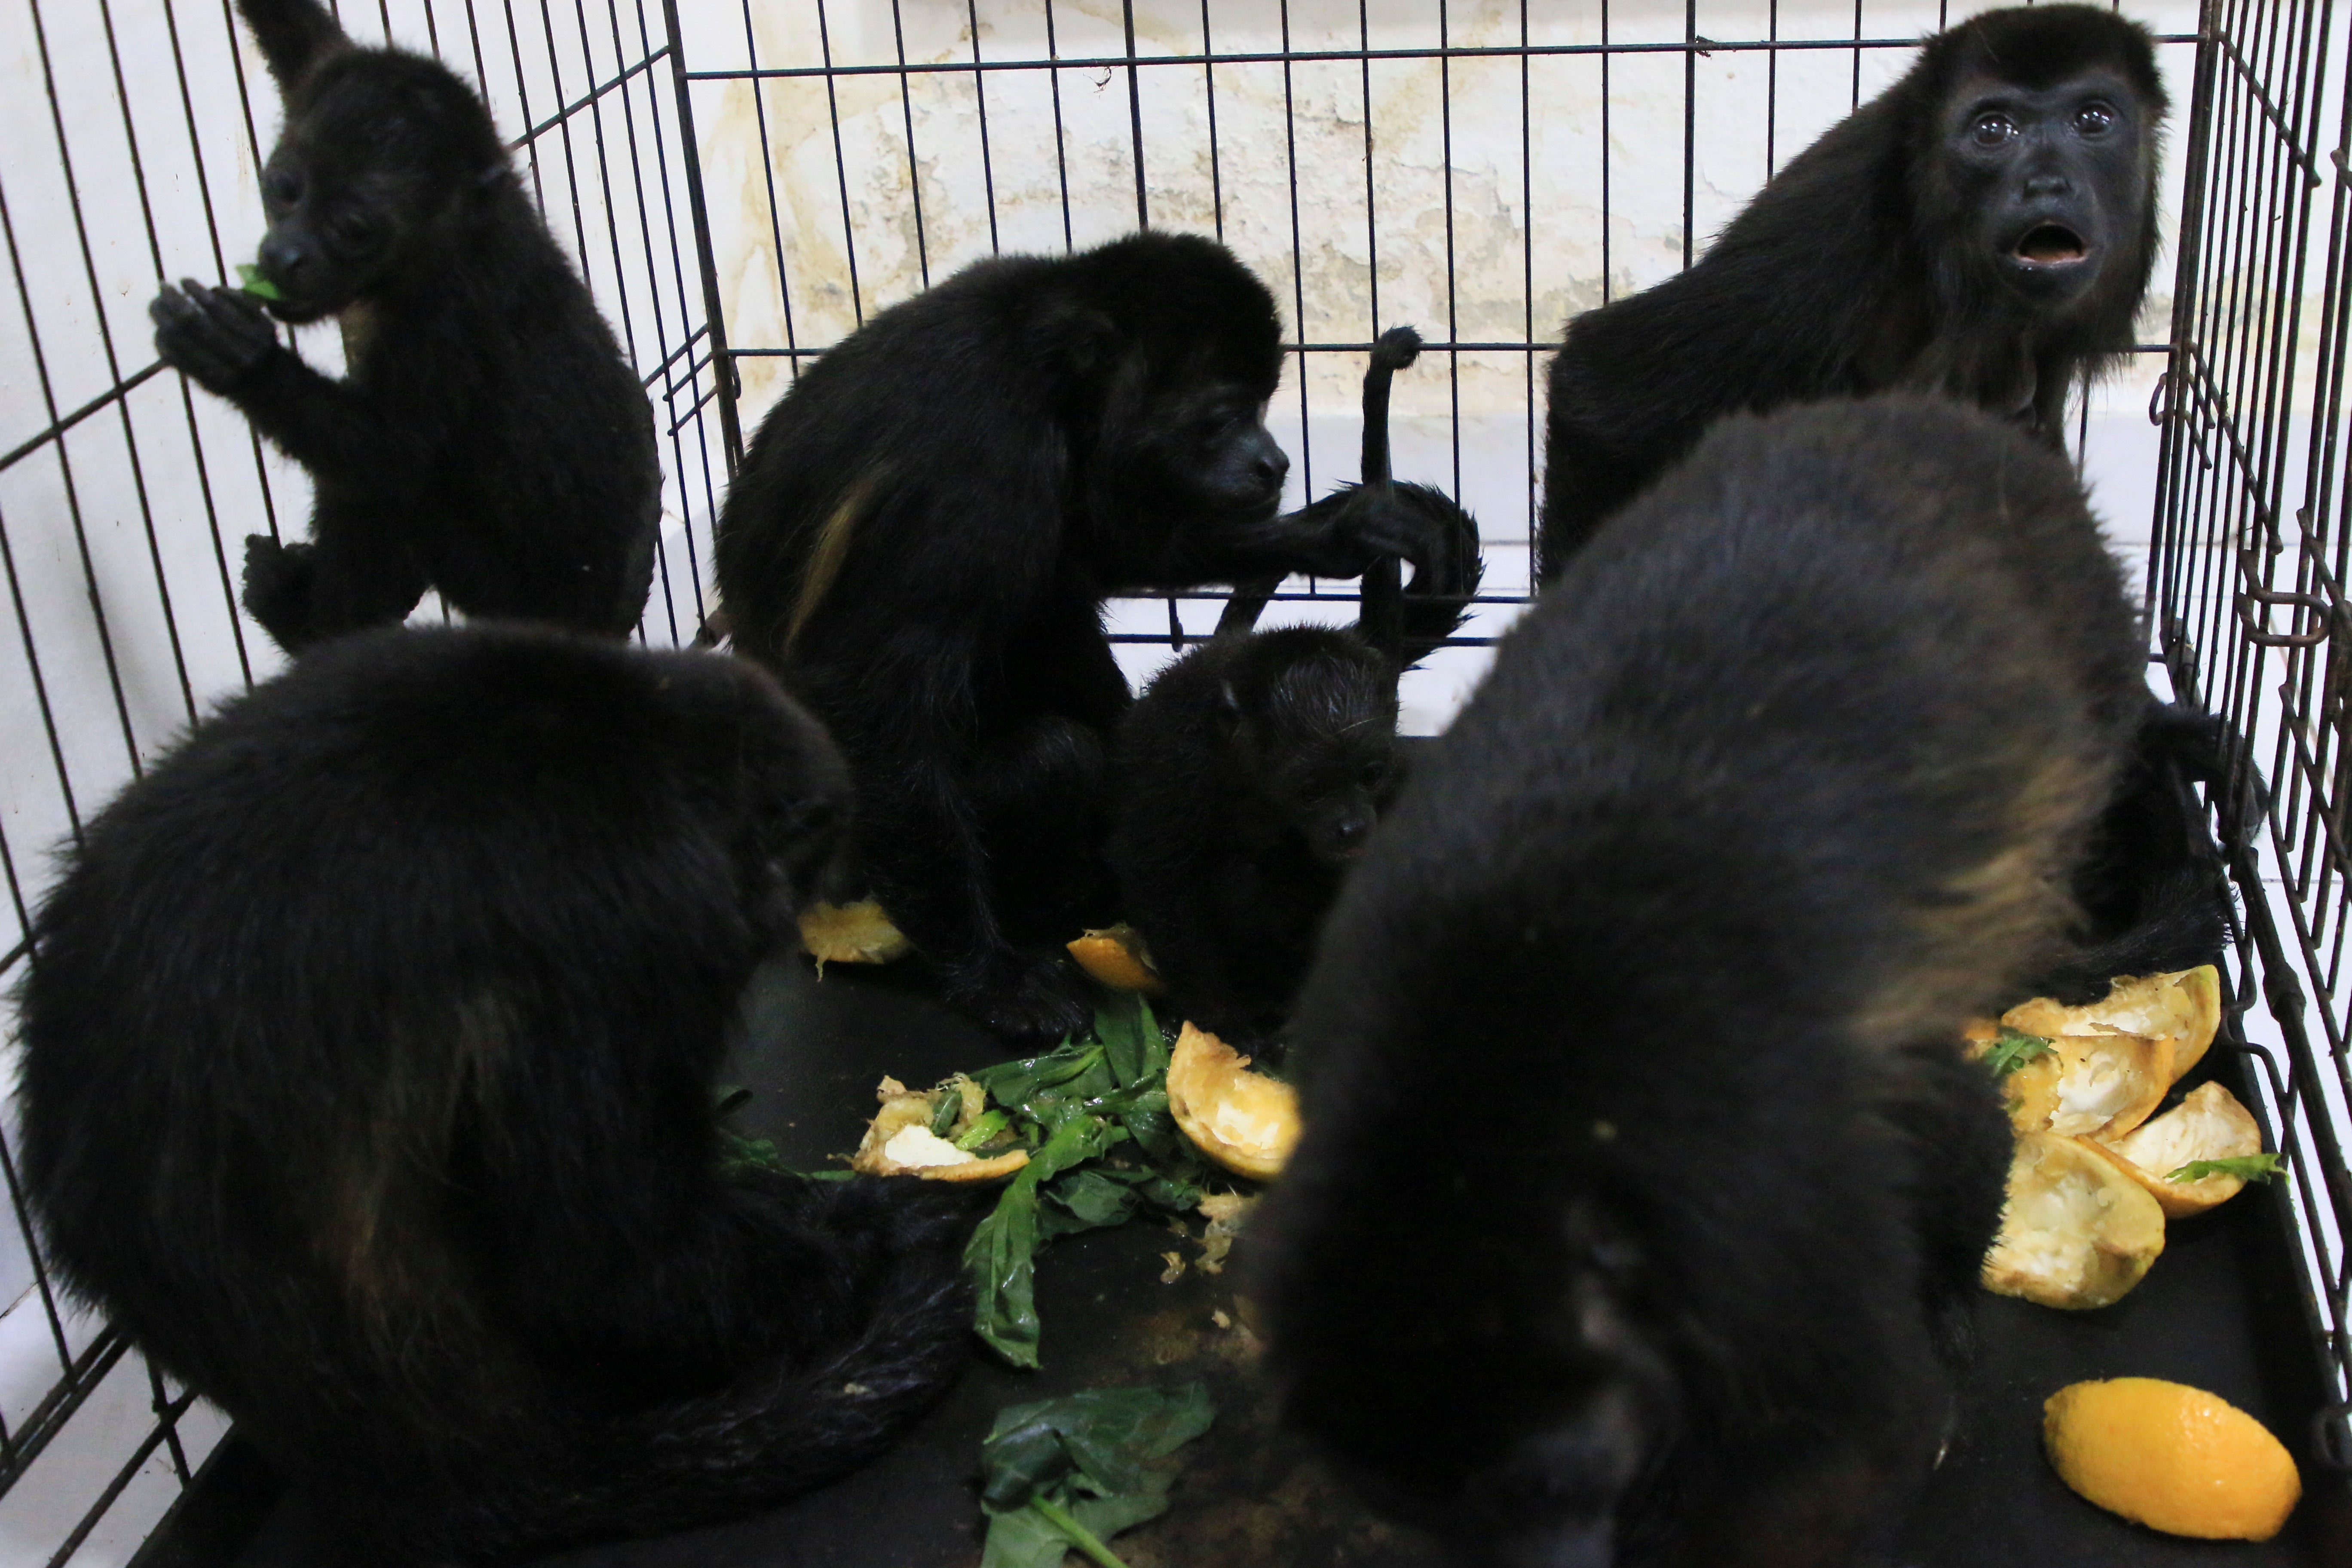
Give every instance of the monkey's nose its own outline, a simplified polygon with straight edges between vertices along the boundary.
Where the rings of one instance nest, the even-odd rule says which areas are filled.
[[[2031,176],[2023,183],[2022,195],[2029,201],[2072,195],[2072,183],[2063,174],[2053,172]]]
[[[264,240],[259,249],[259,261],[264,273],[278,283],[292,286],[304,281],[313,259],[310,248],[298,241],[279,237],[273,237]]]
[[[1278,489],[1286,479],[1289,466],[1289,460],[1285,453],[1276,449],[1257,457],[1253,468],[1254,477],[1269,489]]]

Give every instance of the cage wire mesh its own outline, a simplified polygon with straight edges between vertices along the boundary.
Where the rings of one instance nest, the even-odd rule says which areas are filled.
[[[1394,387],[1396,474],[1444,487],[1480,518],[1489,577],[1463,636],[1407,680],[1408,727],[1438,728],[1528,592],[1528,530],[1538,500],[1542,361],[1565,318],[1683,268],[1780,164],[1904,69],[1920,36],[1988,5],[1873,0],[341,0],[352,36],[431,52],[483,86],[552,227],[581,265],[643,378],[662,435],[667,481],[660,567],[640,635],[659,645],[691,639],[709,605],[709,527],[740,445],[801,367],[877,311],[987,254],[1076,249],[1144,226],[1215,234],[1267,279],[1283,308],[1294,362],[1268,419],[1294,457],[1292,505],[1352,478],[1363,356],[1381,328],[1416,324],[1429,347]],[[2158,645],[2176,690],[2227,717],[2243,745],[2215,793],[2246,910],[2230,971],[2248,1081],[2289,1173],[2275,1191],[2335,1399],[2352,1394],[2348,1020],[2333,985],[2347,938],[2346,849],[2334,803],[2346,769],[2341,405],[2347,342],[2347,69],[2327,3],[2150,1],[2126,9],[2158,30],[2176,113],[2165,200],[2179,264],[2161,263],[2135,363],[2079,400],[2074,443],[2123,553],[2147,568]],[[0,22],[0,209],[16,300],[0,313],[0,551],[14,637],[0,635],[1,975],[31,962],[23,937],[58,844],[211,701],[270,674],[278,656],[236,608],[231,558],[244,531],[300,532],[308,484],[225,404],[187,387],[153,358],[143,308],[163,279],[223,279],[261,231],[254,175],[277,123],[276,94],[225,0],[14,0]],[[152,1526],[218,1436],[222,1421],[62,1299],[44,1271],[0,1134],[12,1214],[1,1226],[0,1558],[120,1560]],[[1114,603],[1108,624],[1135,679],[1214,626],[1221,594]],[[1352,585],[1291,582],[1268,619],[1350,620]],[[340,342],[311,331],[300,348],[332,370]],[[2340,1407],[2324,1437],[2352,1459]]]

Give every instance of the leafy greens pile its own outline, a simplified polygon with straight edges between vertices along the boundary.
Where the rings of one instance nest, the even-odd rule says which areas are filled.
[[[1203,1384],[1194,1383],[1170,1388],[1131,1387],[1090,1389],[1062,1398],[1007,1407],[1000,1413],[982,1447],[982,1506],[990,1520],[981,1568],[1059,1568],[1067,1552],[1077,1549],[1102,1568],[1125,1568],[1103,1541],[1166,1510],[1174,1468],[1164,1462],[1177,1448],[1210,1429],[1213,1410]]]
[[[975,1285],[975,1331],[1005,1362],[1035,1369],[1041,1330],[1034,1298],[1035,1253],[1056,1237],[1126,1222],[1144,1208],[1179,1215],[1197,1206],[1209,1168],[1170,1117],[1165,1088],[1170,1046],[1147,1001],[1133,993],[1109,993],[1098,1003],[1092,1040],[1069,1039],[1049,1053],[971,1072],[995,1106],[957,1142],[971,1151],[991,1152],[1019,1145],[1031,1158],[1001,1194],[995,1210],[976,1228],[964,1256]]]

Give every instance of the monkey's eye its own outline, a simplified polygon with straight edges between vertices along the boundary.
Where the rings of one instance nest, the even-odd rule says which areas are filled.
[[[2015,124],[2007,115],[1998,112],[1987,112],[1979,116],[1972,124],[1970,133],[1976,143],[1985,147],[1998,146],[2011,139],[2016,133]]]
[[[1366,786],[1376,786],[1385,778],[1387,771],[1386,763],[1377,761],[1365,763],[1360,773],[1360,783]]]
[[[2112,107],[2103,102],[2094,101],[2084,105],[2075,111],[2073,121],[2077,132],[2084,136],[2095,136],[2103,134],[2113,127],[2116,117]]]
[[[261,182],[262,193],[268,201],[280,205],[290,205],[299,201],[302,188],[299,177],[292,172],[280,168],[273,168],[265,172]]]
[[[339,246],[351,249],[363,249],[374,242],[379,231],[374,222],[363,214],[356,212],[345,212],[336,216],[328,225],[330,234]]]

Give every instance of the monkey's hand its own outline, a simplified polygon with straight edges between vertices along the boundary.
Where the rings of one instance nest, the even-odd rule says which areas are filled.
[[[209,288],[194,279],[184,279],[178,289],[167,284],[149,308],[155,329],[155,347],[163,361],[214,394],[229,396],[272,353],[284,352],[272,323],[261,308],[237,290]]]
[[[314,574],[314,547],[308,543],[283,544],[268,535],[256,534],[247,536],[242,599],[247,612],[289,650],[307,640],[311,581]]]
[[[1358,577],[1382,558],[1402,557],[1423,571],[1449,558],[1451,540],[1444,521],[1425,509],[1401,500],[1386,488],[1349,485],[1276,521],[1275,526],[1289,530],[1301,547],[1302,559],[1296,569],[1339,578]]]
[[[1011,1043],[1050,1045],[1068,1036],[1084,1033],[1092,1024],[1094,1013],[1091,996],[1079,974],[1060,960],[1004,952],[949,973],[944,978],[943,991],[947,1000]]]

